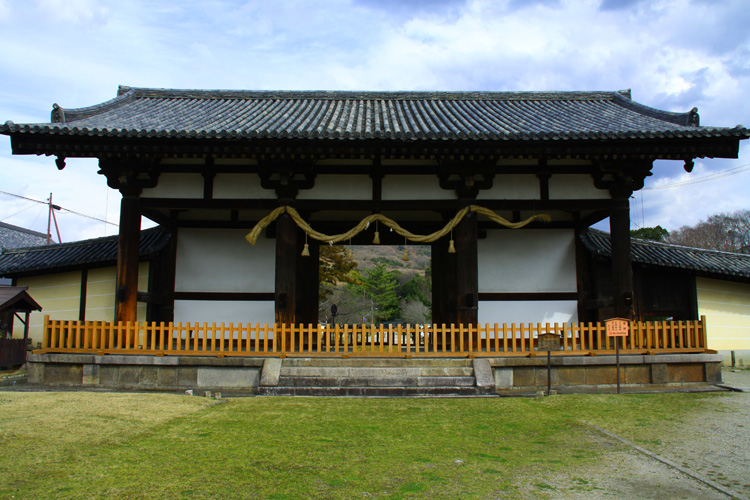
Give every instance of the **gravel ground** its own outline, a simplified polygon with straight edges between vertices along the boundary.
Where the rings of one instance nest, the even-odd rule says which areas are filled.
[[[583,471],[570,472],[550,483],[555,489],[548,498],[569,499],[599,498],[614,499],[705,499],[750,498],[750,392],[727,392],[718,396],[712,408],[694,416],[692,421],[685,423],[685,433],[665,437],[657,448],[649,448],[650,451],[696,474],[735,492],[737,496],[727,495],[592,428],[588,435],[606,450],[603,460]],[[723,370],[724,384],[750,389],[750,370]]]

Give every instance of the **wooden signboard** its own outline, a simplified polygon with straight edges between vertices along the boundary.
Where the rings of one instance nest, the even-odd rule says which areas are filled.
[[[537,349],[539,351],[556,351],[560,350],[560,337],[555,334],[549,333],[547,334],[542,334],[538,336]]]
[[[629,333],[630,320],[623,318],[612,318],[605,321],[607,336],[610,337],[627,337]],[[615,339],[616,358],[617,388],[617,393],[621,394],[620,377],[620,341]]]
[[[612,318],[605,321],[607,336],[611,337],[628,336],[629,330],[630,321],[626,319],[622,318]]]

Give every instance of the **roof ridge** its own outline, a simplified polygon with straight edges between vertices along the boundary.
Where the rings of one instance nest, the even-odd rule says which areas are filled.
[[[466,100],[566,100],[613,100],[615,95],[622,95],[622,91],[453,91],[425,90],[409,91],[405,90],[389,91],[367,90],[254,90],[232,89],[183,89],[155,88],[120,86],[118,90],[118,97],[128,95],[132,92],[136,97],[149,98],[251,99],[255,98],[276,99],[320,99],[367,100],[387,98],[391,100],[430,99]]]
[[[118,90],[118,95],[114,98],[104,102],[90,106],[79,108],[64,108],[55,103],[53,105],[53,109],[51,113],[51,123],[66,123],[70,121],[75,121],[94,116],[100,113],[120,106],[135,99],[137,95],[135,91],[120,93]]]
[[[657,109],[635,101],[619,92],[614,95],[614,102],[622,106],[654,118],[670,122],[678,125],[689,126],[700,126],[700,119],[697,107],[693,107],[689,112],[673,112]]]

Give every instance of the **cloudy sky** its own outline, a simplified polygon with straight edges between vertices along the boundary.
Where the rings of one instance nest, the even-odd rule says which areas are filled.
[[[611,90],[631,88],[635,100],[652,107],[682,112],[698,107],[703,125],[721,126],[750,125],[750,9],[747,0],[139,0],[0,0],[0,122],[49,122],[53,102],[67,108],[90,106],[115,97],[118,85],[165,88],[331,90]],[[0,135],[0,221],[46,232],[46,207],[5,193],[45,201],[52,192],[54,202],[68,210],[117,223],[120,196],[107,188],[94,160],[69,160],[66,169],[58,173],[52,158],[12,156],[8,137]],[[679,162],[657,162],[643,192],[637,193],[631,204],[633,227],[661,225],[670,230],[695,223],[711,214],[750,207],[750,141],[744,141],[738,160],[698,160],[692,174],[686,174]],[[63,241],[114,234],[117,227],[63,210],[58,216]]]

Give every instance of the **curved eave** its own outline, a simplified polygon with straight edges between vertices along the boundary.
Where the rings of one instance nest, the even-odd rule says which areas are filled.
[[[377,131],[373,132],[362,132],[357,130],[293,131],[227,130],[198,130],[106,128],[69,126],[64,124],[17,124],[9,121],[0,127],[0,133],[11,137],[28,136],[72,138],[148,139],[245,141],[250,140],[273,140],[277,139],[311,141],[329,140],[344,141],[425,141],[438,143],[450,141],[471,142],[563,141],[630,141],[702,139],[735,139],[740,140],[750,138],[750,130],[740,126],[732,128],[718,127],[706,127],[684,128],[672,130],[614,131],[601,131],[589,130],[561,132],[546,132],[530,133],[516,132],[504,134],[476,133],[467,133],[459,137],[446,134],[442,136],[436,134],[402,133]]]

